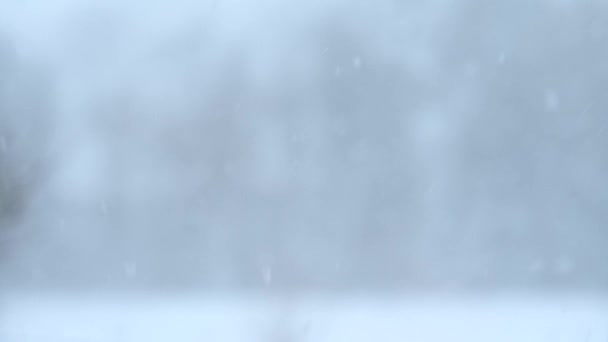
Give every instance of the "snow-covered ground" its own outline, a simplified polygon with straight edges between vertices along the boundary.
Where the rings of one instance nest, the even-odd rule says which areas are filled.
[[[327,298],[315,297],[279,299],[275,298],[215,296],[97,296],[33,296],[5,294],[1,304],[0,329],[0,342],[25,342],[170,341],[216,341],[220,342],[255,341],[281,342],[298,341],[340,342],[369,341],[432,342],[436,341],[497,342],[501,341],[534,342],[608,342],[608,303],[607,299],[556,296],[552,297],[453,297]]]

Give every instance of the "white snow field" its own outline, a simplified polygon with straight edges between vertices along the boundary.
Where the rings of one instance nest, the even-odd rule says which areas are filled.
[[[527,297],[393,297],[384,299],[356,297],[339,299],[314,297],[291,299],[274,299],[221,296],[164,297],[154,296],[31,296],[6,294],[1,306],[0,327],[0,342],[111,342],[198,341],[228,342],[255,341],[282,342],[298,341],[333,342],[373,341],[384,342],[432,342],[436,341],[491,342],[509,341],[518,342],[608,342],[608,303],[606,299],[565,297],[543,298]]]

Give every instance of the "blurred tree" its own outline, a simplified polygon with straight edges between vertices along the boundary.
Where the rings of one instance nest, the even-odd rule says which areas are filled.
[[[3,254],[16,242],[13,229],[21,219],[36,188],[44,176],[44,168],[48,154],[46,143],[49,128],[48,124],[52,110],[48,83],[43,73],[34,66],[22,64],[9,41],[0,39],[0,224],[0,249]]]
[[[608,142],[605,134],[600,134],[607,126],[601,111],[607,106],[604,97],[598,94],[607,76],[604,60],[608,57],[608,48],[602,43],[607,35],[605,4],[586,2],[563,6],[549,2],[486,2],[473,0],[465,3],[453,12],[442,35],[441,52],[444,67],[456,82],[467,82],[474,85],[479,94],[475,107],[470,108],[465,137],[459,143],[450,192],[453,199],[452,218],[458,223],[451,249],[462,257],[453,267],[466,269],[468,265],[478,265],[462,276],[481,286],[565,286],[596,283],[598,279],[606,277],[606,268],[599,266],[606,257],[603,246],[608,242],[608,235],[598,229],[606,224],[606,216],[597,210],[599,203],[605,203],[608,193],[604,176],[608,163],[599,153]]]

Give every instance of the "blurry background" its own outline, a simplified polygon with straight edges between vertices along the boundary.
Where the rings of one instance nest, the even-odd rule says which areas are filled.
[[[267,0],[163,1],[5,0],[0,3],[0,283],[5,290],[114,291],[128,290],[317,293],[496,292],[605,292],[608,288],[608,181],[608,134],[606,86],[608,82],[608,3],[600,0],[486,1],[343,1],[339,0],[286,2]]]

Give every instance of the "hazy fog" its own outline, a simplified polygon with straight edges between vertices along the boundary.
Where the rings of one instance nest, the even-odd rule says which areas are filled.
[[[96,290],[254,291],[399,293],[416,291],[603,292],[608,288],[608,153],[607,97],[608,71],[608,3],[599,0],[489,1],[326,1],[230,0],[186,1],[3,0],[0,4],[0,280],[7,289]]]

